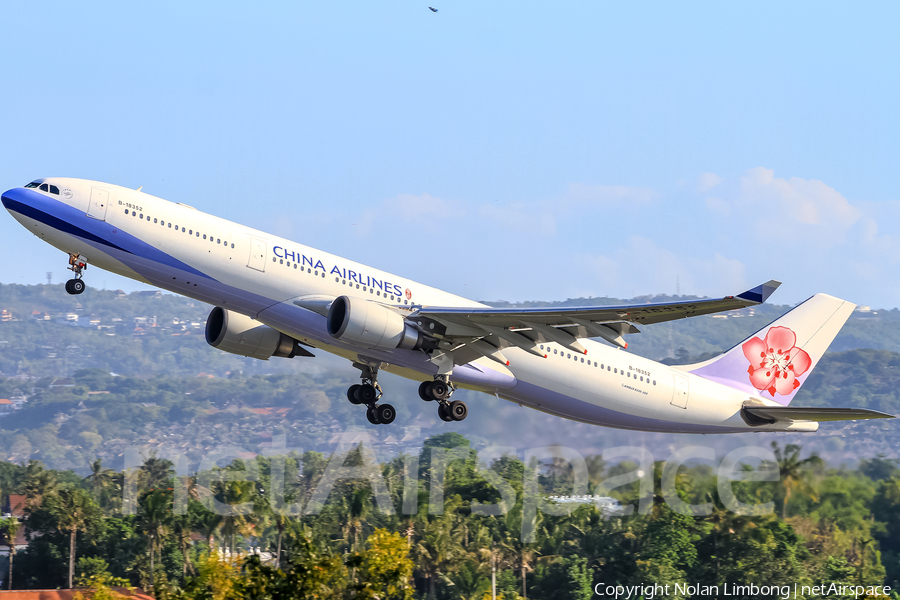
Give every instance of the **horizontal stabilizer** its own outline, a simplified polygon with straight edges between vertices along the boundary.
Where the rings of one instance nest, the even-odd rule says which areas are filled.
[[[749,425],[754,426],[770,424],[782,421],[835,421],[891,418],[895,416],[883,412],[867,409],[822,407],[758,406],[744,406],[741,411],[741,416]]]

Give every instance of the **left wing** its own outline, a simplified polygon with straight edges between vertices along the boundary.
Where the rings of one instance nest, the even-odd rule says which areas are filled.
[[[619,347],[628,348],[623,335],[640,332],[634,324],[650,324],[754,306],[763,303],[781,283],[773,280],[735,296],[687,301],[614,306],[512,309],[423,307],[406,318],[408,323],[415,324],[423,334],[438,339],[440,348],[451,352],[465,348],[504,364],[509,364],[502,354],[502,348],[515,346],[542,357],[546,354],[538,348],[540,343],[555,342],[581,354],[588,353],[578,339],[600,337]]]

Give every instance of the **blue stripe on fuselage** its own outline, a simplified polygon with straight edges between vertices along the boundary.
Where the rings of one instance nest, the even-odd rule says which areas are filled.
[[[209,276],[163,252],[137,237],[111,225],[107,222],[89,217],[83,212],[65,203],[49,197],[42,193],[23,188],[15,188],[3,193],[1,202],[10,212],[16,212],[65,233],[99,244],[113,248],[208,279],[214,279]]]

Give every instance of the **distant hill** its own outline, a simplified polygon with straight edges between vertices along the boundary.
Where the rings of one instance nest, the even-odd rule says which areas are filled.
[[[347,362],[319,352],[317,358],[259,361],[223,353],[207,346],[202,332],[209,306],[169,294],[126,294],[90,289],[80,297],[67,296],[61,286],[0,285],[0,342],[0,398],[25,395],[24,407],[0,418],[0,458],[17,462],[38,457],[54,468],[84,470],[88,460],[100,455],[109,466],[122,467],[127,448],[179,452],[195,461],[214,446],[229,445],[250,453],[264,452],[283,433],[287,446],[305,449],[332,450],[339,434],[349,428],[369,431],[381,452],[389,455],[420,444],[425,437],[453,429],[467,436],[476,446],[501,445],[523,449],[561,442],[588,455],[614,445],[644,444],[662,459],[674,448],[691,444],[711,445],[722,451],[744,444],[766,444],[771,439],[801,443],[839,463],[882,452],[895,456],[899,432],[894,422],[824,423],[817,434],[750,434],[735,436],[692,436],[628,432],[576,423],[538,413],[484,394],[461,391],[457,397],[469,403],[471,417],[463,423],[439,422],[433,404],[418,400],[415,382],[384,374],[380,382],[398,411],[398,420],[390,427],[370,427],[361,409],[346,402],[345,390],[359,375]],[[858,406],[900,414],[900,310],[855,312],[794,402],[799,406]],[[673,363],[694,361],[729,348],[787,311],[789,306],[765,305],[725,315],[709,316],[644,327],[643,333],[629,336],[629,352]],[[577,299],[537,305],[566,306],[675,300],[680,298],[659,296],[625,300],[606,298]]]

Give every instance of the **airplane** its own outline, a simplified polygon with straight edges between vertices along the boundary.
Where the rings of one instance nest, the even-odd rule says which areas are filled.
[[[641,326],[757,305],[765,302],[781,283],[773,280],[736,295],[719,298],[630,305],[565,308],[496,308],[205,213],[191,206],[112,184],[73,178],[43,178],[2,193],[2,205],[31,233],[66,253],[74,276],[64,286],[69,294],[84,293],[86,268],[93,266],[213,305],[206,324],[206,341],[216,349],[258,359],[312,357],[312,347],[349,359],[362,380],[347,390],[348,401],[365,407],[367,420],[374,425],[393,423],[397,410],[385,401],[377,377],[382,370],[420,381],[419,398],[436,403],[441,421],[463,421],[469,412],[464,402],[450,398],[460,388],[480,391],[543,412],[586,423],[633,430],[686,433],[815,432],[820,421],[893,417],[877,411],[851,408],[793,407],[789,405],[856,305],[823,293],[814,295],[727,352],[700,364],[669,366],[628,353],[625,336],[637,334]]]

